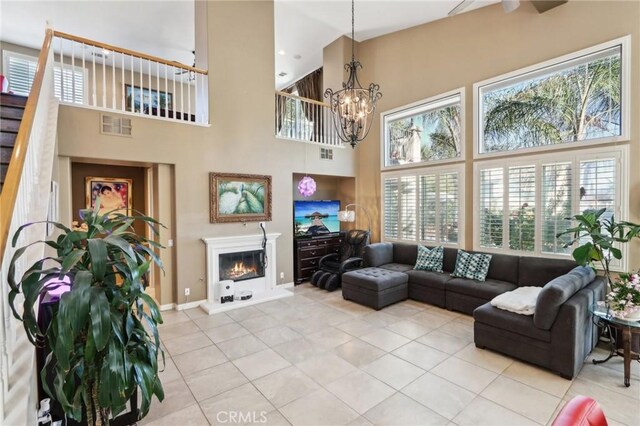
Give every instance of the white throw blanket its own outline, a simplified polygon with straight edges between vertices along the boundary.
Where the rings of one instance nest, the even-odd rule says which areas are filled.
[[[494,306],[498,308],[519,314],[526,315],[533,315],[535,311],[536,301],[542,287],[537,287],[529,286],[527,287],[520,287],[512,291],[504,293],[495,297],[490,303]]]

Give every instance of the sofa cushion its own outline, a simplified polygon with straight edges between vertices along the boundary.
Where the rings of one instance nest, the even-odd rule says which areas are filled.
[[[484,300],[489,301],[500,294],[513,290],[518,287],[514,284],[497,280],[487,279],[486,281],[482,282],[461,278],[453,278],[446,282],[446,291],[458,293],[476,297]]]
[[[595,277],[595,272],[589,267],[578,266],[566,274],[553,279],[544,286],[538,297],[535,311],[533,319],[536,326],[541,329],[549,330],[554,322],[561,306],[563,304],[577,292],[589,284]]]
[[[443,261],[444,251],[442,246],[438,246],[430,249],[419,244],[418,245],[418,251],[416,263],[414,267],[415,270],[422,270],[439,272],[443,272]]]
[[[412,270],[413,270],[413,266],[408,264],[394,263],[390,263],[382,265],[379,267],[390,271],[401,272],[406,272]]]
[[[383,242],[368,245],[365,247],[363,256],[364,260],[364,266],[371,267],[377,267],[381,265],[393,262],[393,243]]]
[[[449,274],[429,271],[415,270],[411,270],[406,272],[409,277],[409,286],[415,286],[433,288],[441,290],[445,290],[445,284],[449,281],[453,279]]]
[[[541,287],[555,278],[567,273],[577,266],[575,261],[567,259],[551,259],[535,257],[528,257],[522,256],[519,261],[517,285],[522,286],[537,286]]]
[[[366,268],[360,269],[345,273],[342,277],[342,285],[349,287],[359,287],[372,290],[379,291],[387,290],[398,286],[407,284],[408,276],[403,273],[390,271],[382,268],[372,267],[368,267]]]
[[[517,284],[518,274],[518,266],[520,257],[518,256],[501,254],[493,254],[492,257],[487,275],[487,279],[492,279],[500,281],[504,281]],[[471,253],[481,253],[479,252],[471,251]]]
[[[451,275],[455,277],[467,278],[480,281],[484,281],[486,278],[492,256],[493,255],[478,253],[469,253],[463,250],[459,250],[454,271]]]
[[[417,244],[413,243],[393,243],[393,262],[402,264],[415,265],[417,257]]]
[[[444,247],[443,270],[445,272],[451,273],[454,271],[457,258],[458,249]]]
[[[496,308],[489,303],[480,306],[474,310],[473,315],[475,321],[503,330],[522,335],[523,336],[545,342],[551,342],[551,332],[547,330],[543,330],[535,326],[532,316],[522,315]]]

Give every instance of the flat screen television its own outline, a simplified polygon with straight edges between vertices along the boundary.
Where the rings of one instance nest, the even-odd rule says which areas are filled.
[[[297,237],[310,237],[338,233],[340,230],[340,223],[337,216],[340,209],[340,200],[294,200],[294,235]]]

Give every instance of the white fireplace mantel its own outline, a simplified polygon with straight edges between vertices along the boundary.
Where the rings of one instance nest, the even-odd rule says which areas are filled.
[[[221,237],[201,238],[206,246],[207,280],[207,300],[199,306],[209,314],[222,312],[284,297],[291,296],[291,292],[277,287],[276,254],[276,241],[281,233],[270,233],[265,235],[267,238],[265,249],[267,260],[264,277],[235,282],[236,292],[250,290],[253,294],[252,298],[244,301],[236,301],[224,303],[220,303],[220,297],[218,288],[219,278],[219,255],[243,251],[262,250],[263,234]]]

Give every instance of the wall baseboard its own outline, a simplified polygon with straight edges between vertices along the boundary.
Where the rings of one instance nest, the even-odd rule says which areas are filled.
[[[205,299],[197,301],[189,302],[183,304],[179,304],[175,306],[175,309],[179,311],[198,307],[201,303],[206,302],[206,299]]]
[[[294,288],[294,283],[292,282],[288,282],[290,283],[281,284],[276,287],[281,288],[288,289],[290,288]]]
[[[160,305],[159,307],[160,311],[166,311],[175,309],[176,304],[174,303],[169,303],[171,304]]]

